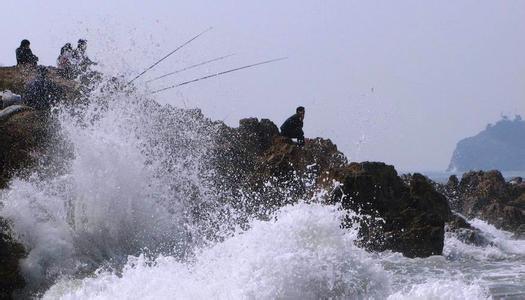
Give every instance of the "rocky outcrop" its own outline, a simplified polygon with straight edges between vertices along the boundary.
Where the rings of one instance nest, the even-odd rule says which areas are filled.
[[[408,185],[399,177],[393,166],[389,166],[382,163],[364,162],[366,163],[353,163],[346,167],[335,171],[334,178],[343,184],[332,196],[332,202],[342,201],[342,207],[362,214],[347,221],[351,223],[360,222],[360,228],[361,244],[369,249],[378,251],[389,250],[400,252],[409,257],[423,257],[442,254],[444,239],[444,224],[449,219],[451,212],[445,197],[438,193],[424,176],[415,173],[411,178]]]
[[[478,218],[484,220],[500,229],[511,231],[516,233],[520,233],[522,229],[520,229],[525,223],[525,185],[521,183],[506,182],[502,175],[499,171],[480,171],[465,173],[459,182],[457,178],[452,177],[447,184],[441,187],[441,191],[446,195],[454,209],[468,218]]]
[[[16,175],[23,177],[28,174],[31,167],[38,161],[45,160],[48,149],[57,142],[56,136],[52,134],[54,126],[53,120],[48,112],[38,111],[26,106],[16,105],[0,110],[0,189],[6,188],[11,178]],[[19,260],[25,256],[25,249],[13,238],[7,221],[0,218],[0,299],[10,299],[14,290],[23,289],[25,282],[19,272]],[[25,84],[34,77],[35,73],[33,69],[22,69],[15,67],[0,67],[0,90],[8,89],[18,94],[23,94]],[[67,98],[71,99],[76,92],[74,82],[66,81],[58,77],[54,68],[50,68],[50,78],[63,88]]]
[[[11,236],[8,224],[4,219],[0,218],[0,299],[11,299],[13,291],[21,289],[25,286],[24,278],[20,275],[19,260],[25,257],[26,253],[22,245],[15,241]]]
[[[23,105],[15,105],[5,108],[0,111],[0,189],[5,188],[10,178],[16,174],[23,175],[36,160],[41,160],[48,146],[57,142],[55,138],[52,134],[54,126],[53,119],[49,113],[44,111],[38,111]],[[20,94],[24,94],[24,88],[27,83],[34,78],[36,74],[36,70],[32,68],[6,67],[0,67],[0,90],[10,90],[15,93]],[[58,74],[58,70],[53,67],[45,67],[48,71],[48,78],[54,83],[64,92],[62,100],[66,103],[72,103],[76,101],[80,92],[78,84],[74,81],[64,79]]]
[[[445,197],[438,193],[433,186],[424,176],[416,174],[411,177],[409,184],[405,184],[393,167],[382,163],[365,162],[348,164],[346,158],[331,141],[319,138],[306,140],[304,147],[299,147],[286,138],[279,136],[277,127],[268,120],[247,119],[241,120],[239,128],[224,127],[219,135],[217,168],[221,173],[224,186],[242,190],[243,197],[233,197],[229,199],[242,199],[243,203],[237,206],[249,204],[249,208],[260,208],[277,207],[303,199],[311,199],[313,195],[323,190],[321,201],[332,204],[340,203],[344,209],[360,214],[348,219],[346,225],[356,222],[360,224],[360,244],[371,250],[378,251],[388,250],[398,251],[409,257],[423,257],[442,254],[444,238],[444,225],[451,213]]]
[[[19,174],[29,168],[39,157],[39,153],[43,152],[48,142],[49,133],[48,120],[45,114],[32,110],[25,110],[12,115],[5,120],[0,121],[0,189],[5,188],[10,178],[15,174]]]
[[[33,68],[21,68],[15,66],[11,67],[0,67],[0,91],[9,90],[16,94],[23,95],[26,84],[36,76],[36,70]],[[45,68],[48,70],[48,77],[66,93],[64,99],[73,100],[79,95],[79,85],[74,81],[65,79],[59,75],[58,69],[54,67],[49,66]]]
[[[245,218],[256,217],[264,218],[281,206],[303,200],[337,204],[349,212],[345,226],[358,222],[360,226],[358,243],[370,250],[376,251],[391,250],[400,252],[409,257],[423,257],[442,254],[444,235],[444,224],[450,217],[450,210],[444,197],[438,193],[425,177],[414,173],[406,183],[399,177],[393,166],[375,162],[348,163],[347,159],[330,140],[319,138],[306,140],[304,147],[299,147],[290,140],[280,136],[277,126],[269,120],[242,119],[237,128],[231,128],[220,122],[207,121],[210,127],[216,129],[214,147],[207,151],[211,172],[204,175],[218,195],[217,199],[245,213]],[[28,110],[11,115],[0,123],[0,187],[4,189],[13,175],[22,175],[38,159],[42,159],[50,145],[55,143],[52,137],[52,118],[48,118],[49,114],[32,110]],[[195,218],[206,218],[205,210],[217,207],[212,203],[205,203],[211,207],[195,207]],[[13,92],[21,92],[12,87]]]
[[[513,121],[505,118],[493,125],[488,125],[486,129],[475,136],[464,139],[459,142],[454,152],[448,169],[458,171],[481,170],[489,170],[496,169],[504,171],[518,171],[525,170],[525,123],[519,115]]]
[[[455,237],[464,243],[474,245],[480,247],[485,247],[492,244],[483,234],[479,229],[474,227],[464,218],[458,214],[453,212],[445,227],[445,232],[453,234],[454,238]]]

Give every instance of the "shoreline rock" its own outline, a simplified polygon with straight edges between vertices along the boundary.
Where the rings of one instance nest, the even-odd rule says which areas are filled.
[[[26,251],[22,245],[14,240],[11,233],[8,222],[0,217],[0,299],[11,299],[13,291],[21,289],[25,287],[25,281],[20,271],[19,261],[25,257],[26,257]]]
[[[219,162],[227,171],[222,174],[231,185],[248,186],[258,192],[246,200],[254,207],[277,207],[303,199],[309,199],[318,191],[329,191],[324,197],[324,202],[331,204],[341,203],[344,209],[361,214],[358,219],[348,220],[347,226],[357,221],[360,225],[360,244],[370,250],[377,251],[390,250],[400,252],[409,257],[423,257],[442,254],[444,239],[444,226],[451,213],[445,197],[438,193],[427,179],[419,174],[414,174],[407,186],[392,166],[377,162],[348,163],[346,158],[331,141],[319,138],[306,140],[304,147],[299,147],[286,138],[278,136],[277,126],[268,120],[251,119],[241,120],[239,128],[227,128],[220,144]],[[280,184],[289,193],[284,203],[276,201]]]
[[[252,118],[240,120],[238,129],[206,119],[199,110],[188,110],[188,114],[195,114],[216,129],[215,146],[209,150],[215,177],[210,179],[221,196],[220,200],[247,213],[245,218],[251,217],[264,218],[271,212],[287,204],[295,203],[300,200],[319,201],[328,204],[340,204],[342,208],[348,211],[348,218],[343,222],[342,227],[360,223],[358,244],[369,250],[378,251],[393,250],[409,257],[423,257],[442,254],[446,223],[454,219],[447,199],[437,191],[432,182],[422,175],[416,174],[401,178],[394,167],[380,162],[349,163],[347,159],[328,138],[307,139],[304,147],[299,147],[288,139],[280,136],[277,126],[271,120]],[[0,189],[6,188],[9,181],[15,175],[20,176],[29,171],[34,163],[45,156],[46,151],[55,143],[53,118],[43,112],[28,110],[11,114],[0,122]],[[465,194],[474,200],[479,194],[475,182],[487,182],[478,178],[480,174],[463,179],[454,185],[461,200]],[[510,188],[503,187],[498,176],[490,175],[487,185],[497,194]],[[506,212],[506,207],[519,207],[525,200],[525,196],[507,201],[503,207],[496,205],[496,210]],[[14,243],[13,253],[6,252],[7,259],[21,259],[22,252]],[[475,200],[462,201],[460,207],[478,207]],[[11,233],[5,228],[0,228],[0,234],[9,238]],[[17,281],[7,286],[17,289],[24,284]],[[13,86],[0,86],[21,92]],[[68,103],[74,103],[75,99],[68,98]],[[156,102],[155,109],[162,109]],[[465,230],[474,230],[463,225]]]
[[[446,185],[442,185],[438,188],[449,200],[453,209],[469,218],[479,218],[493,225],[497,228],[512,232],[518,235],[522,231],[521,229],[525,223],[525,185],[511,181],[506,182],[500,171],[492,170],[494,171],[473,171],[465,173],[462,177],[460,181],[455,176],[451,177]]]

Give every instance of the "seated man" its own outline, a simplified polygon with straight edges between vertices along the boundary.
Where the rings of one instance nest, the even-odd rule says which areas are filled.
[[[280,128],[281,130],[281,135],[290,138],[296,138],[299,146],[304,146],[304,140],[303,123],[305,111],[304,107],[301,106],[296,108],[296,114],[290,117],[284,122]]]
[[[16,49],[16,52],[17,66],[30,66],[37,67],[38,57],[33,54],[30,48],[30,42],[26,39],[25,39],[21,41],[20,47]]]
[[[38,110],[45,110],[49,109],[52,105],[57,103],[63,95],[63,90],[56,84],[47,76],[48,71],[43,65],[37,68],[37,73],[36,77],[27,84],[22,98],[26,105]]]

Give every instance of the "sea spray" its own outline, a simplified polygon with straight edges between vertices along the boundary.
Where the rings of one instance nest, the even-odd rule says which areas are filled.
[[[61,107],[57,108],[61,135],[69,147],[52,149],[53,161],[63,160],[63,171],[50,173],[46,172],[49,165],[42,164],[35,169],[33,176],[24,179],[16,178],[10,183],[10,188],[0,194],[2,205],[1,215],[11,221],[18,238],[29,251],[28,257],[21,263],[30,287],[45,285],[51,282],[58,276],[80,274],[99,267],[104,264],[123,264],[128,255],[137,255],[145,251],[168,254],[182,259],[188,254],[190,245],[199,244],[198,225],[191,226],[194,212],[203,202],[214,200],[207,196],[206,184],[203,179],[207,173],[205,166],[205,155],[214,132],[198,113],[162,107],[148,99],[141,99],[138,94],[114,93],[104,93],[94,90],[91,96],[93,101],[77,108],[73,114],[71,108]]]
[[[47,292],[44,299],[184,299],[243,299],[247,298],[262,299],[286,298],[292,299],[347,298],[354,299],[359,298],[384,299],[389,293],[389,276],[377,263],[372,260],[371,255],[354,245],[356,230],[340,229],[342,213],[336,206],[327,206],[301,203],[282,208],[268,221],[252,221],[248,230],[239,232],[234,236],[209,248],[198,251],[193,262],[182,263],[171,257],[160,257],[153,261],[149,261],[143,257],[130,257],[121,276],[108,272],[100,272],[94,277],[81,280],[62,280]]]

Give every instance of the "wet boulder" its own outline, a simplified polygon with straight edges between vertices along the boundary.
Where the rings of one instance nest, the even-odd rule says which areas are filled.
[[[445,231],[454,235],[458,239],[464,243],[474,245],[480,247],[484,247],[492,244],[483,234],[480,230],[472,226],[465,218],[460,215],[453,212],[445,227]]]
[[[5,188],[8,182],[13,175],[23,172],[36,161],[45,144],[47,144],[46,138],[48,135],[47,119],[45,115],[33,110],[30,109],[17,112],[8,116],[0,121],[0,189]]]
[[[383,163],[369,162],[353,163],[346,167],[335,171],[334,176],[342,185],[335,192],[332,196],[332,202],[341,202],[343,208],[357,212],[357,216],[352,217],[347,220],[349,225],[359,221],[360,227],[360,244],[368,249],[376,251],[390,250],[403,253],[406,257],[425,257],[433,255],[441,255],[444,244],[444,227],[451,214],[446,198],[435,190],[432,184],[423,175],[415,174],[409,179],[409,184],[405,184],[393,167]]]
[[[25,257],[26,253],[24,248],[22,245],[12,238],[8,223],[4,219],[0,218],[0,299],[11,299],[13,294],[17,290],[22,289],[25,285],[25,281],[20,272],[19,261]]]
[[[511,182],[506,182],[502,175],[499,171],[479,171],[465,173],[456,189],[450,188],[450,190],[454,190],[457,211],[469,218],[478,218],[484,220],[500,229],[517,232],[519,227],[525,223],[525,186]]]
[[[398,175],[394,168],[383,163],[366,162],[349,164],[346,158],[330,140],[321,138],[305,139],[305,146],[298,146],[288,138],[280,136],[276,126],[268,120],[246,119],[241,121],[238,128],[222,127],[215,155],[217,168],[220,173],[222,191],[232,191],[226,199],[235,207],[244,207],[245,212],[254,215],[261,211],[272,211],[284,205],[310,199],[332,204],[341,204],[343,208],[349,211],[349,216],[355,212],[359,214],[358,219],[347,219],[345,225],[359,221],[360,229],[360,244],[370,250],[377,251],[391,250],[400,252],[409,257],[423,257],[442,254],[444,235],[444,226],[451,212],[445,197],[438,193],[427,179],[421,175],[415,174],[405,183]]]

